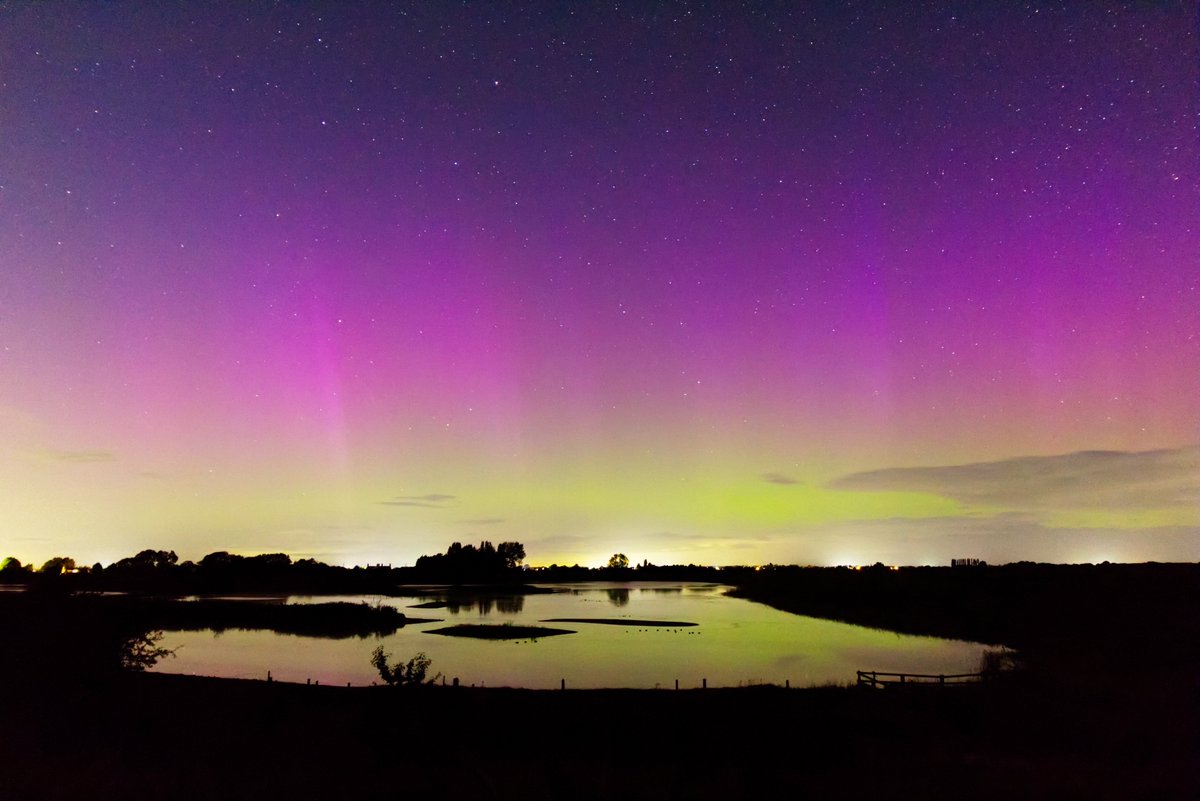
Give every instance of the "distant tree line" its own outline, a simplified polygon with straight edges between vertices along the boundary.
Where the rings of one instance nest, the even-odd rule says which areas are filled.
[[[73,590],[195,594],[237,592],[320,593],[393,593],[399,585],[423,582],[512,584],[532,581],[547,582],[601,580],[688,580],[733,582],[752,567],[714,567],[690,564],[662,566],[644,560],[634,565],[626,555],[617,552],[600,568],[558,564],[535,568],[526,567],[526,546],[516,541],[494,544],[485,540],[478,545],[452,543],[445,553],[421,556],[413,567],[393,567],[384,565],[347,567],[331,565],[310,558],[294,559],[283,552],[245,556],[224,551],[213,552],[196,561],[181,561],[175,551],[147,549],[107,565],[80,565],[70,557],[56,556],[37,568],[11,556],[0,562],[0,583]]]
[[[263,592],[286,591],[338,592],[389,592],[398,582],[393,570],[385,567],[373,568],[332,566],[313,559],[294,560],[284,552],[245,556],[222,551],[211,553],[196,562],[179,560],[175,551],[148,549],[108,565],[78,566],[70,557],[53,557],[39,569],[24,564],[12,556],[0,561],[0,583],[25,584],[41,587],[68,585],[73,589],[203,593],[248,590]]]
[[[484,540],[478,547],[454,542],[445,553],[420,557],[415,567],[372,566],[347,568],[329,565],[313,559],[294,560],[284,552],[245,556],[223,551],[212,552],[196,562],[180,560],[174,551],[148,549],[108,565],[79,566],[71,557],[54,557],[37,569],[11,556],[0,562],[0,584],[27,584],[44,587],[69,585],[71,589],[201,593],[238,591],[277,592],[391,592],[400,584],[416,581],[479,582],[509,582],[521,579],[526,552],[523,543],[502,541],[498,546]]]
[[[518,542],[501,542],[497,547],[488,541],[482,541],[478,547],[453,542],[444,554],[424,555],[416,561],[414,572],[419,576],[458,581],[481,581],[501,579],[520,569],[526,556],[524,545]]]

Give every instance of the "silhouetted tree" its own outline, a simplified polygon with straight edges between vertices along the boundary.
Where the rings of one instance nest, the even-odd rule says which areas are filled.
[[[121,572],[137,572],[141,573],[167,569],[175,566],[179,559],[174,551],[152,550],[148,549],[140,552],[134,556],[122,559],[112,564],[109,568]]]
[[[247,566],[256,572],[279,572],[285,570],[293,564],[289,555],[282,553],[271,553],[267,554],[261,554],[246,558]]]
[[[244,558],[229,553],[225,551],[217,551],[209,554],[203,557],[199,563],[200,567],[207,569],[218,569],[232,566]]]
[[[17,583],[27,581],[27,577],[30,571],[29,567],[22,564],[19,560],[14,557],[6,557],[0,564],[0,583]]]
[[[159,644],[164,635],[163,631],[148,631],[138,633],[128,637],[122,643],[120,653],[120,663],[123,668],[135,671],[142,671],[154,666],[161,659],[167,656],[174,656],[174,650],[161,647]]]
[[[53,557],[43,564],[39,572],[46,574],[54,575],[64,573],[75,569],[76,565],[75,560],[69,557]]]
[[[611,569],[625,569],[629,567],[629,559],[624,553],[616,553],[608,560],[607,567]]]
[[[394,665],[389,663],[391,655],[384,652],[382,644],[372,652],[370,662],[379,673],[383,681],[392,686],[418,685],[425,682],[431,661],[422,651],[405,663],[398,662]]]
[[[503,542],[498,545],[497,553],[503,559],[505,568],[510,569],[514,569],[519,568],[526,556],[524,546],[518,542]]]
[[[524,546],[518,542],[502,542],[498,548],[488,541],[484,541],[477,547],[456,542],[451,544],[445,554],[425,555],[420,557],[415,564],[416,570],[427,575],[434,575],[458,581],[465,580],[485,580],[502,578],[505,572],[516,569],[525,556]]]

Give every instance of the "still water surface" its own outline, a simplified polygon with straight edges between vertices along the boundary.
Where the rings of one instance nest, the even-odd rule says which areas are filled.
[[[564,678],[568,688],[642,688],[699,687],[705,678],[710,687],[789,682],[793,687],[854,682],[856,669],[917,673],[959,673],[976,671],[985,645],[905,635],[790,614],[754,602],[725,596],[723,586],[693,583],[596,583],[553,586],[554,594],[502,597],[442,608],[410,608],[431,598],[362,596],[290,597],[288,603],[342,601],[393,604],[412,618],[438,618],[439,622],[410,624],[391,635],[329,639],[244,630],[167,632],[163,645],[176,649],[176,657],[163,660],[155,671],[241,678],[266,678],[268,670],[279,681],[366,685],[379,680],[368,659],[379,643],[399,660],[424,652],[432,659],[431,671],[467,685],[557,689]],[[430,634],[428,630],[463,623],[535,625],[548,618],[614,618],[694,622],[695,627],[673,628],[575,623],[541,623],[578,632],[533,640],[493,641]]]

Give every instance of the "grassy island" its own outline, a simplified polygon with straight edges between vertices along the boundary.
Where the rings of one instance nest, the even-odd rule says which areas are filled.
[[[470,624],[460,624],[452,626],[429,630],[425,633],[481,639],[501,640],[528,639],[577,633],[575,631],[563,629],[535,626]]]
[[[140,618],[148,627],[169,630],[206,630],[222,631],[227,629],[268,630],[280,633],[337,639],[353,637],[384,636],[393,633],[407,624],[433,622],[429,619],[410,618],[392,606],[341,602],[306,604],[263,603],[250,600],[226,600],[222,599],[186,601],[140,599],[137,603],[126,603],[130,615]]]
[[[609,625],[671,628],[694,627],[699,624],[693,622],[677,621],[667,621],[621,618],[552,618],[543,620],[541,622],[576,623]]]

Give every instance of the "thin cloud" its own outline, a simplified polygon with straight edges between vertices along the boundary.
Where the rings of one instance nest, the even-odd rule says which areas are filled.
[[[1161,509],[1200,504],[1200,445],[1182,448],[1137,452],[1113,451],[1087,451],[1055,456],[1035,456],[961,465],[914,468],[891,468],[850,474],[828,483],[830,488],[842,490],[890,492],[923,492],[946,497],[967,505],[1022,509]]]
[[[379,501],[384,505],[410,507],[433,508],[446,508],[446,502],[457,500],[457,496],[443,493],[430,493],[423,495],[413,495],[397,496],[389,500]]]
[[[492,525],[506,522],[506,518],[480,518],[476,519],[469,519],[460,521],[465,524],[476,525]]]
[[[788,475],[776,472],[769,472],[761,475],[762,480],[777,485],[798,485],[802,483],[798,480]]]

